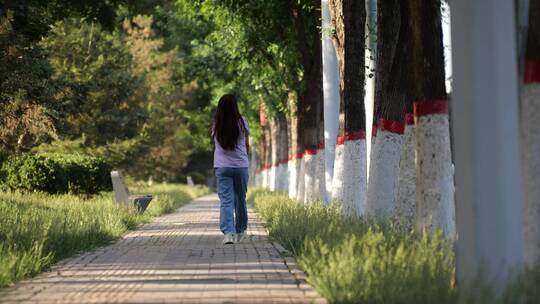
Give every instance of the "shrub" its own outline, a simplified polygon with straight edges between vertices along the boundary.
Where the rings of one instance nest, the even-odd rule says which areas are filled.
[[[195,184],[204,185],[206,184],[206,177],[201,173],[193,171],[188,174],[189,175],[192,177],[193,181]]]
[[[68,191],[66,174],[60,164],[52,159],[42,155],[31,155],[29,154],[10,158],[3,164],[2,169],[5,180],[5,184],[8,188],[27,191],[42,191],[50,193],[64,193]]]
[[[47,154],[48,157],[59,163],[64,170],[67,177],[68,189],[69,193],[81,193],[90,194],[97,193],[101,191],[108,191],[112,189],[112,186],[110,176],[111,167],[103,159],[95,157],[84,156],[76,154]]]
[[[0,176],[5,176],[5,187],[15,190],[32,191],[41,191],[51,193],[64,193],[68,192],[78,194],[94,194],[100,191],[106,191],[112,188],[109,175],[110,167],[103,159],[79,155],[59,154],[27,154],[9,158],[2,166]]]

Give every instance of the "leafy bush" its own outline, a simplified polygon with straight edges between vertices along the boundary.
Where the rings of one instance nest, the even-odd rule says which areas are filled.
[[[101,191],[107,191],[112,190],[112,186],[110,176],[111,167],[102,158],[91,157],[79,155],[57,154],[51,154],[47,156],[59,163],[64,170],[67,178],[67,185],[69,193],[83,193],[90,194],[97,193]]]
[[[78,194],[92,194],[112,189],[109,173],[111,168],[103,159],[79,155],[59,154],[27,154],[9,158],[2,166],[0,175],[5,176],[5,187],[13,190],[34,191],[41,191],[49,193],[64,193],[68,192]]]
[[[206,185],[206,177],[201,173],[193,171],[188,174],[187,175],[191,176],[193,180],[194,183],[197,184],[202,185]]]
[[[10,158],[3,164],[2,169],[5,180],[5,184],[8,188],[29,191],[41,191],[51,193],[64,193],[68,191],[66,174],[60,164],[52,159],[43,155],[32,155],[28,154]]]

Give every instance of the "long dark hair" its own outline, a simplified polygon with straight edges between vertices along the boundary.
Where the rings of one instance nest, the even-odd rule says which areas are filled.
[[[221,97],[218,104],[217,110],[214,117],[213,137],[216,138],[221,147],[226,150],[235,150],[240,133],[241,132],[245,132],[245,128],[244,123],[239,111],[236,98],[233,94],[226,94]]]

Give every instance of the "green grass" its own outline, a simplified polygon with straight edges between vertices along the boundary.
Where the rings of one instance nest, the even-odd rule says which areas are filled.
[[[426,234],[420,236],[387,223],[374,223],[361,218],[345,218],[339,208],[332,206],[324,206],[319,203],[305,204],[289,199],[287,195],[259,189],[251,190],[248,195],[258,212],[265,220],[271,237],[293,253],[299,265],[308,275],[308,281],[331,303],[490,303],[520,303],[535,304],[540,303],[540,267],[535,270],[527,270],[499,292],[481,280],[474,289],[464,293],[460,300],[455,284],[455,261],[452,241],[444,238],[439,233],[429,238]]]
[[[419,237],[389,224],[377,225],[361,219],[351,219],[342,216],[341,210],[335,207],[326,207],[320,204],[301,204],[282,194],[276,194],[261,190],[257,190],[249,192],[249,197],[257,210],[267,222],[270,236],[294,253],[301,268],[307,272],[309,282],[327,299],[332,303],[454,303],[457,296],[454,287],[454,257],[452,251],[452,243],[438,234],[429,239],[427,236]]]
[[[175,210],[192,199],[208,192],[204,186],[190,187],[184,185],[168,184],[149,187],[141,186],[131,187],[134,193],[151,193],[155,196],[145,213],[140,215],[132,208],[123,207],[116,204],[112,193],[104,193],[88,198],[71,195],[52,195],[41,193],[0,192],[0,287],[4,287],[19,280],[39,273],[58,260],[109,243],[118,238],[129,229],[135,228],[139,224],[147,222],[153,217]]]

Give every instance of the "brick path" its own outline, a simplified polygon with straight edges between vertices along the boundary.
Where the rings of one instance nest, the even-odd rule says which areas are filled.
[[[295,267],[294,259],[280,256],[281,247],[270,242],[262,221],[250,209],[248,235],[242,244],[221,245],[222,235],[218,228],[219,204],[216,194],[197,199],[171,214],[160,217],[134,231],[130,232],[117,242],[109,246],[62,261],[46,272],[33,279],[21,282],[8,289],[0,290],[0,303],[214,303],[325,303],[307,283],[304,274]]]

